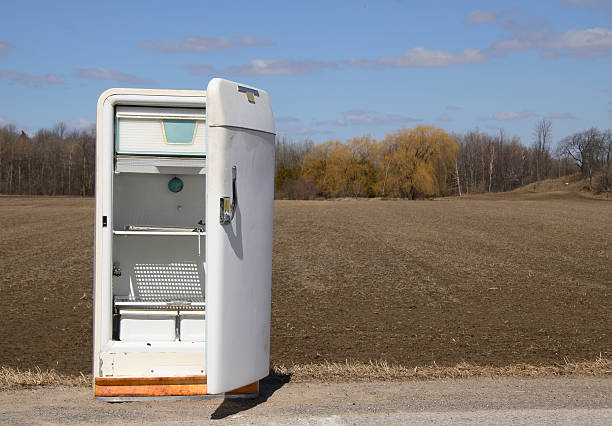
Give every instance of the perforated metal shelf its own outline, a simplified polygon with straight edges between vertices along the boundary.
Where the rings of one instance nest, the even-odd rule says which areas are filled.
[[[205,308],[204,280],[202,276],[203,270],[194,262],[176,262],[174,263],[138,263],[133,265],[133,279],[131,283],[130,295],[123,297],[115,296],[115,306],[118,307],[143,309],[148,308],[156,308],[201,310]]]

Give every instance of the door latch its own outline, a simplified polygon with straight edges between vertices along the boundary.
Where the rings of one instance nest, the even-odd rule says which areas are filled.
[[[232,168],[232,199],[229,197],[220,197],[220,224],[225,225],[230,224],[234,217],[237,208],[238,200],[236,186],[237,169],[235,165]]]
[[[112,275],[116,277],[120,277],[122,275],[119,263],[118,262],[114,262],[112,268]]]

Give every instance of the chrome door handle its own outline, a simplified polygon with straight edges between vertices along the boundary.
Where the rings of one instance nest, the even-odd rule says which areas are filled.
[[[220,224],[225,225],[230,224],[234,217],[237,208],[238,200],[236,186],[236,182],[237,170],[236,166],[232,166],[232,198],[230,201],[230,197],[220,197]]]

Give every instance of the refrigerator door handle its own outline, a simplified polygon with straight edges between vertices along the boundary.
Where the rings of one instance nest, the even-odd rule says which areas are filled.
[[[230,224],[234,217],[237,208],[238,200],[236,187],[237,167],[233,165],[232,170],[232,198],[230,201],[230,197],[220,197],[220,222],[222,225],[226,225]]]

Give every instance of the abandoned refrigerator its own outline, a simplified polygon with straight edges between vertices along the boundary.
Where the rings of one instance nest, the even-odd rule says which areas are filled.
[[[199,397],[215,394],[250,396],[258,394],[258,381],[269,373],[274,161],[274,124],[269,97],[265,91],[221,79],[212,79],[205,91],[126,89],[109,89],[100,96],[97,113],[93,376],[95,397],[111,401],[150,398]]]

